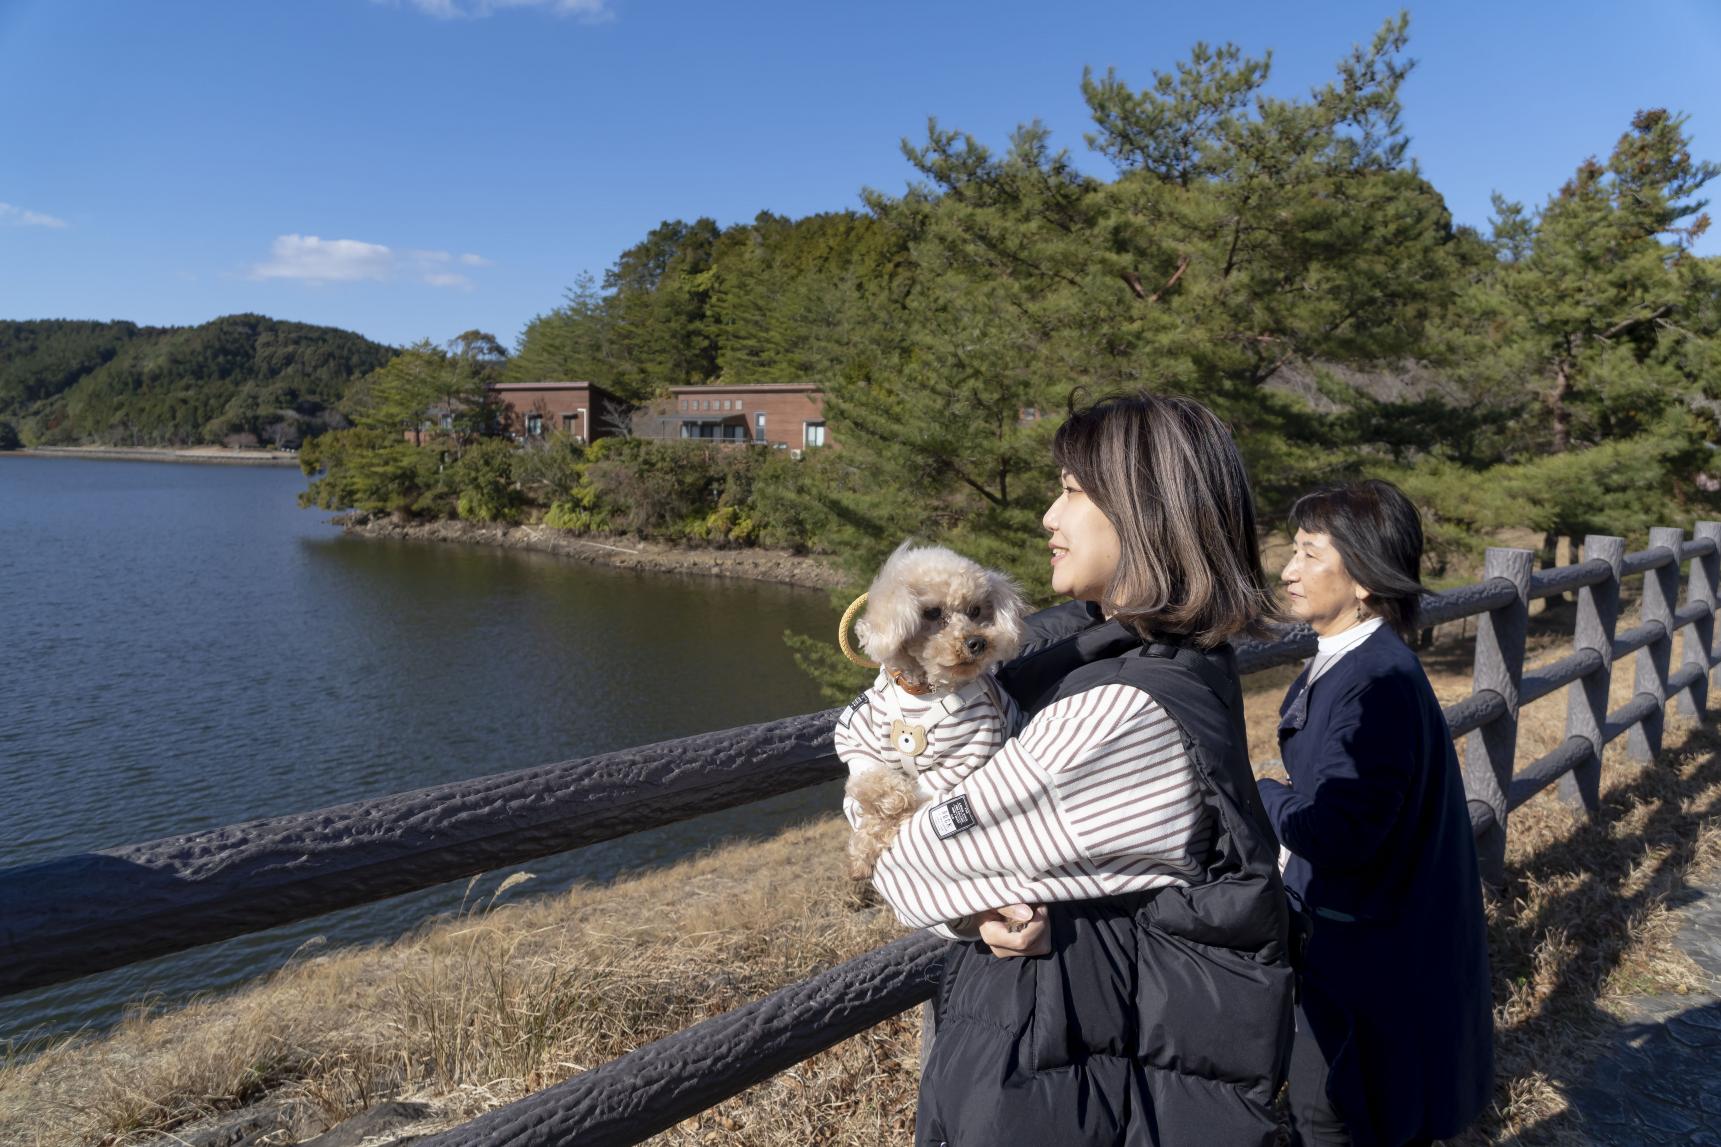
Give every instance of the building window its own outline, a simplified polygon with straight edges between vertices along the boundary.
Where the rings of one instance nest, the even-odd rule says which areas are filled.
[[[742,425],[729,424],[724,427],[724,438],[731,440],[739,440],[744,439],[745,433],[745,429]]]
[[[754,414],[755,426],[754,438],[756,442],[764,442],[766,434],[766,413],[761,411]]]
[[[804,448],[810,448],[821,447],[825,445],[825,423],[821,421],[803,423],[803,442]]]
[[[540,437],[544,434],[543,425],[543,416],[539,413],[531,413],[526,416],[525,422],[526,426],[526,432],[529,437]]]
[[[679,402],[679,409],[683,412],[688,411],[688,399],[682,398]]]
[[[453,418],[452,414],[446,413],[441,416],[441,427],[445,430],[453,430]]]

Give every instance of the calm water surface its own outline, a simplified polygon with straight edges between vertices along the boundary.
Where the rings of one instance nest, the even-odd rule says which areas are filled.
[[[349,538],[294,501],[305,481],[295,470],[5,457],[0,461],[0,867],[286,813],[822,708],[815,687],[797,671],[781,639],[785,629],[824,634],[836,621],[824,594],[755,583],[626,573],[539,554]],[[338,944],[389,938],[462,901],[464,881],[0,1001],[0,1038],[114,1022],[130,999],[168,1000],[233,985],[277,967],[313,937]],[[837,793],[827,786],[528,864],[538,878],[512,894],[541,893],[681,856],[726,836],[762,833],[835,807]]]

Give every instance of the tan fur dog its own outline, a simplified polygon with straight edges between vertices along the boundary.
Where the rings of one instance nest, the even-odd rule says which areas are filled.
[[[946,548],[903,543],[884,564],[868,591],[865,612],[855,627],[864,650],[881,668],[874,685],[843,710],[836,731],[837,750],[851,771],[843,806],[854,830],[849,843],[850,874],[865,880],[903,821],[921,805],[946,794],[987,761],[1014,731],[1016,707],[991,674],[992,667],[1014,656],[1020,646],[1025,602],[1012,580]]]

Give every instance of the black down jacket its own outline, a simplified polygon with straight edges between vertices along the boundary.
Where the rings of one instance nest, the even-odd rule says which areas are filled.
[[[978,942],[954,944],[936,1000],[936,1036],[923,1072],[916,1142],[923,1147],[1113,1145],[1120,1147],[1221,1147],[1270,1144],[1277,1135],[1271,1106],[1285,1073],[1292,1030],[1292,973],[1287,960],[1287,911],[1276,865],[1276,843],[1257,795],[1247,757],[1240,690],[1229,648],[1204,653],[1168,645],[1145,645],[1135,634],[1076,602],[1036,616],[1044,640],[1002,671],[999,678],[1030,717],[1056,700],[1105,684],[1122,683],[1144,690],[1177,721],[1218,826],[1202,879],[1125,898],[1049,905],[1053,951],[1046,957],[998,959]]]

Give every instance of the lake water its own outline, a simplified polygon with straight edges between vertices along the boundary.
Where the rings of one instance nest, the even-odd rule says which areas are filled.
[[[224,825],[815,710],[823,704],[782,643],[784,630],[827,634],[837,620],[824,593],[749,582],[621,572],[542,554],[349,538],[294,500],[306,481],[294,470],[0,456],[0,867]],[[333,944],[390,938],[461,902],[465,881],[0,1000],[0,1039],[112,1023],[131,999],[179,1000],[194,992],[229,987],[277,967],[314,936]],[[836,807],[838,793],[826,786],[523,865],[539,877],[510,895],[541,893],[682,856],[727,836],[760,834]],[[481,895],[505,874],[489,874],[477,887]]]

